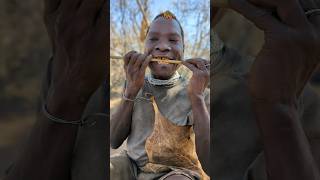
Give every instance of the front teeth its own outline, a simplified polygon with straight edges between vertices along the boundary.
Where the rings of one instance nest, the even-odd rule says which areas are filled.
[[[167,57],[154,57],[157,59],[162,60],[164,61],[157,61],[159,65],[160,64],[169,64],[169,63],[165,61],[170,59],[166,58]]]

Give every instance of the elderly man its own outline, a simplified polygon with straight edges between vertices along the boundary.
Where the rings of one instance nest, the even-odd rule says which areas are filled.
[[[209,93],[206,89],[209,78],[208,61],[197,58],[183,60],[184,44],[184,35],[183,30],[179,22],[171,12],[167,11],[155,17],[148,30],[145,42],[145,50],[144,55],[134,51],[128,52],[124,59],[124,67],[126,75],[126,85],[123,91],[123,97],[116,113],[111,118],[110,127],[110,140],[112,148],[118,148],[127,137],[127,151],[110,159],[110,178],[114,180],[139,179],[207,179],[206,174],[202,171],[209,169],[209,133],[210,135],[209,112],[207,106],[209,106]],[[165,64],[157,62],[150,62],[153,57],[181,60],[183,65],[187,66],[193,73],[190,81],[187,81],[178,74],[177,70],[180,65],[176,64]],[[167,120],[159,121],[152,104],[148,100],[150,95],[154,97],[160,112]],[[151,72],[145,79],[145,72],[148,64]],[[198,162],[198,158],[191,154],[197,154],[201,163]],[[195,139],[193,139],[193,131],[194,131]],[[192,148],[196,145],[196,151]],[[184,134],[191,129],[190,133]],[[158,147],[153,150],[153,146]],[[157,151],[154,153],[149,151]],[[193,142],[189,141],[191,138]]]
[[[244,179],[250,180],[297,179],[319,179],[320,149],[319,97],[312,91],[307,82],[319,61],[319,34],[320,18],[318,9],[320,4],[313,1],[302,0],[300,5],[296,0],[281,1],[267,0],[229,0],[229,6],[244,16],[265,32],[265,43],[253,64],[251,59],[240,56],[236,51],[224,46],[217,36],[213,36],[213,61],[215,65],[211,75],[214,86],[214,93],[211,100],[213,107],[211,128],[213,149],[211,153],[211,177],[221,180]],[[213,8],[212,17],[214,26],[222,16],[222,12]]]

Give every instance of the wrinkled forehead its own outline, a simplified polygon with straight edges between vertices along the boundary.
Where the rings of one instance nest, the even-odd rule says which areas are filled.
[[[160,17],[152,21],[152,22],[149,28],[149,33],[156,33],[161,35],[165,35],[176,34],[182,37],[182,32],[180,28],[179,23],[174,19],[168,19],[161,17]]]

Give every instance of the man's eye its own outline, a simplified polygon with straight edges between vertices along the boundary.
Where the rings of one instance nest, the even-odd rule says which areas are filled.
[[[176,43],[177,42],[179,41],[176,39],[171,39],[168,41]]]
[[[151,38],[148,40],[153,41],[157,41],[159,39],[155,38]]]

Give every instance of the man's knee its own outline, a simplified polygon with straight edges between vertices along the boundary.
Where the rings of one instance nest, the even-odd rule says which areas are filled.
[[[164,180],[192,180],[190,178],[183,175],[172,175],[170,176],[169,176],[163,179]]]
[[[113,180],[130,180],[135,178],[134,166],[131,161],[127,155],[122,153],[122,154],[115,156],[111,157],[110,160],[110,178]]]

